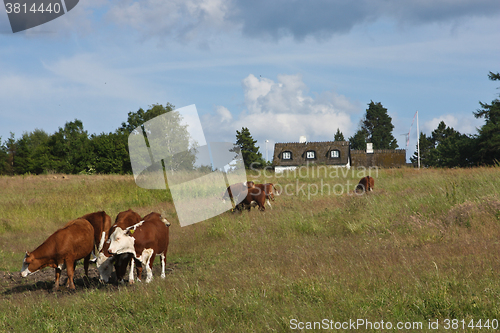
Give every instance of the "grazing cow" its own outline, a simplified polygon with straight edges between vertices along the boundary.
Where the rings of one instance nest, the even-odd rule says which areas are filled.
[[[240,201],[238,200],[240,195],[245,195],[246,190],[255,186],[254,182],[250,181],[246,181],[248,182],[238,183],[234,184],[228,187],[222,196],[222,201],[224,202],[227,200],[231,200],[231,199],[235,202]]]
[[[97,248],[94,253],[95,257],[100,252],[108,235],[108,232],[111,226],[111,220],[110,216],[103,211],[98,212],[90,213],[79,218],[81,219],[85,219],[91,223],[94,229],[94,235],[95,243]]]
[[[272,209],[272,207],[270,201],[274,201],[276,199],[275,198],[274,194],[279,195],[276,190],[273,183],[267,183],[265,184],[255,184],[256,189],[257,188],[260,188],[265,194],[266,203],[268,204],[271,209]]]
[[[126,253],[132,253],[138,267],[137,280],[141,281],[142,265],[144,265],[147,273],[146,282],[148,283],[153,279],[152,271],[153,263],[156,255],[160,253],[162,269],[161,277],[165,278],[166,255],[169,242],[169,226],[171,224],[158,213],[153,212],[144,217],[143,221],[125,229],[117,228],[110,236],[110,244],[108,249],[109,253],[117,254]]]
[[[255,188],[249,188],[248,191],[247,195],[244,199],[237,207],[238,210],[246,209],[250,211],[251,207],[253,207],[258,206],[260,211],[265,211],[266,193],[258,187],[253,187]]]
[[[107,239],[99,253],[96,263],[100,276],[101,280],[107,283],[112,273],[114,267],[116,272],[117,280],[122,281],[125,275],[127,267],[131,263],[132,255],[128,253],[112,256],[108,250],[110,242],[109,237],[117,228],[125,229],[141,221],[141,216],[132,210],[131,209],[121,212],[117,216],[114,225],[109,230]]]
[[[49,267],[55,268],[55,281],[54,290],[57,291],[59,287],[59,282],[62,269],[66,266],[68,278],[67,287],[71,289],[75,289],[73,278],[77,260],[84,258],[84,266],[85,274],[88,278],[88,270],[91,253],[94,247],[94,230],[91,224],[85,219],[79,219],[68,222],[65,226],[54,233],[48,239],[32,252],[26,252],[21,271],[21,276],[25,277],[35,272],[48,266]]]
[[[374,178],[370,177],[371,176],[366,176],[361,179],[356,187],[356,192],[359,193],[363,193],[366,191],[373,191],[374,185]]]

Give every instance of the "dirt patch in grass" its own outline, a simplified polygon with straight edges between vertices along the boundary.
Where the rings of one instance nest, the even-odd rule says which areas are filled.
[[[59,296],[69,295],[80,292],[85,289],[98,289],[108,291],[114,291],[119,289],[119,286],[126,285],[130,283],[119,284],[113,274],[114,280],[106,284],[100,282],[98,270],[94,265],[89,268],[89,278],[85,277],[84,271],[83,267],[77,267],[75,271],[74,281],[76,288],[74,291],[66,288],[67,277],[66,270],[61,272],[60,286],[57,292],[53,291],[55,280],[55,271],[51,268],[46,268],[36,272],[26,278],[22,278],[18,272],[15,273],[0,271],[0,294],[2,297],[23,298],[28,296],[39,295],[56,294]],[[167,276],[175,270],[182,269],[177,263],[167,263],[166,272]],[[160,278],[161,272],[160,264],[153,267],[153,276],[155,279]],[[143,281],[145,281],[145,270],[143,273]],[[127,272],[126,278],[129,276]]]

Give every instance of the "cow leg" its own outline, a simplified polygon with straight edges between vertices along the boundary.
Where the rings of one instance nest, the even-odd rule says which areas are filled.
[[[134,260],[136,267],[137,281],[140,282],[142,281],[142,274],[143,270],[142,263],[139,259],[135,259],[134,257],[133,261]]]
[[[154,250],[152,249],[144,249],[139,259],[144,266],[145,266],[147,275],[146,278],[146,283],[152,282],[150,281],[153,279],[151,258],[152,256],[154,261]]]
[[[88,278],[89,277],[88,270],[89,267],[91,254],[87,255],[84,259],[84,266],[85,276]]]
[[[161,272],[161,278],[165,278],[166,259],[166,251],[160,254],[161,266],[162,271]]]
[[[134,279],[135,260],[133,258],[130,262],[129,279],[129,284],[133,284],[135,282]]]
[[[62,270],[58,267],[56,267],[55,270],[55,284],[53,288],[54,291],[57,291],[59,287],[61,271]]]
[[[147,270],[147,279],[146,281],[147,283],[149,278],[149,282],[152,280],[153,276],[153,264],[157,253],[153,252],[148,261],[148,264],[149,270]]]
[[[97,253],[98,251],[98,253],[102,250],[105,240],[105,233],[103,230],[101,238],[99,244]]]
[[[66,260],[66,267],[68,278],[67,287],[70,289],[76,289],[73,280],[74,276],[74,272],[76,263],[76,261],[73,261],[73,263],[71,259],[70,260]]]
[[[272,206],[269,199],[267,199],[266,202],[269,206],[272,210]]]

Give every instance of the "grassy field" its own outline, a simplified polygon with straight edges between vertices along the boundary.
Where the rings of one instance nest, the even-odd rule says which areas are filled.
[[[171,198],[166,191],[144,190],[135,185],[132,176],[38,176],[0,177],[0,271],[18,274],[25,251],[32,250],[67,221],[93,211],[104,210],[114,219],[119,212],[132,208],[143,216],[152,211],[163,212],[172,223],[167,261],[173,268],[164,280],[157,275],[150,284],[125,285],[113,288],[77,287],[76,293],[43,291],[34,293],[27,289],[17,292],[5,288],[0,303],[0,332],[102,332],[107,329],[116,332],[268,332],[319,331],[344,327],[343,332],[352,329],[355,322],[359,331],[397,330],[397,324],[407,331],[460,331],[473,331],[468,325],[475,324],[475,331],[488,331],[500,321],[500,167],[467,169],[405,169],[371,170],[375,183],[375,191],[364,196],[353,194],[354,184],[368,172],[310,168],[282,175],[253,173],[248,175],[248,180],[276,183],[283,192],[266,212],[225,213],[206,221],[182,228],[177,221]],[[20,283],[33,284],[29,277]]]

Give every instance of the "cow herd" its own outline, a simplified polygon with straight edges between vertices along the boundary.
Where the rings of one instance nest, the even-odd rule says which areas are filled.
[[[128,279],[129,283],[134,283],[134,270],[136,274],[136,280],[141,282],[143,269],[146,268],[146,282],[150,282],[153,278],[152,267],[156,255],[160,255],[161,261],[161,277],[165,278],[166,257],[169,241],[169,229],[170,223],[158,213],[154,212],[142,217],[137,213],[130,209],[118,214],[112,226],[110,216],[103,211],[88,214],[69,222],[50,236],[41,245],[31,252],[26,252],[22,265],[21,276],[25,277],[45,267],[51,267],[55,269],[55,280],[54,291],[59,288],[61,271],[66,267],[68,279],[67,284],[68,289],[75,289],[73,278],[77,260],[84,259],[84,270],[87,277],[92,255],[98,269],[101,282],[108,283],[114,270],[118,281],[123,282],[128,267],[130,267]],[[272,208],[270,201],[275,201],[275,195],[279,195],[273,183],[259,184],[250,181],[229,186],[222,196],[222,200],[232,200],[236,211],[250,210],[253,206],[262,211],[265,211],[265,202]],[[374,179],[369,175],[360,180],[355,192],[373,191]]]
[[[160,254],[162,270],[161,277],[165,277],[166,256],[169,242],[169,229],[170,223],[158,213],[154,212],[142,217],[130,209],[118,214],[115,222],[111,227],[111,218],[103,211],[88,214],[69,222],[50,236],[41,245],[31,252],[26,252],[21,269],[21,276],[25,277],[45,267],[51,267],[55,269],[55,280],[54,291],[59,288],[61,271],[66,267],[68,278],[67,289],[75,289],[73,278],[77,260],[84,259],[85,274],[88,278],[88,270],[92,254],[96,257],[95,261],[98,269],[101,281],[109,282],[114,268],[118,281],[123,281],[128,266],[130,265],[129,276],[129,283],[134,283],[134,265],[137,280],[141,281],[143,268],[146,268],[146,282],[150,282],[153,278],[152,269],[155,256]]]
[[[251,181],[246,181],[248,182],[233,184],[227,188],[222,197],[223,202],[227,199],[233,200],[235,206],[235,210],[240,211],[245,209],[249,210],[253,207],[258,207],[260,211],[265,211],[265,202],[272,208],[270,201],[275,201],[275,195],[279,195],[273,183],[257,184]]]

